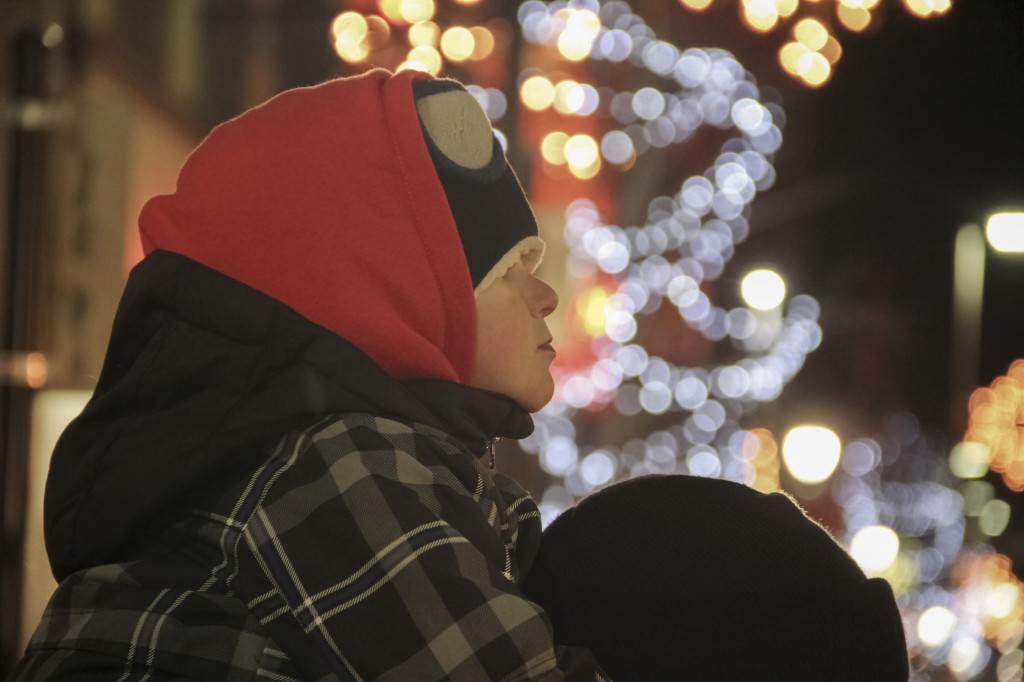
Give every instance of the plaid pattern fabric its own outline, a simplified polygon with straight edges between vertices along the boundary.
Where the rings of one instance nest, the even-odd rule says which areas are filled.
[[[83,570],[66,579],[56,591],[13,679],[210,680],[561,680],[549,625],[540,609],[521,595],[516,582],[533,557],[540,534],[539,512],[530,497],[509,478],[484,468],[459,441],[431,427],[360,414],[329,418],[310,430],[284,438],[273,455],[254,472],[240,476],[227,495],[197,505],[188,516],[172,520],[164,534],[133,561]]]

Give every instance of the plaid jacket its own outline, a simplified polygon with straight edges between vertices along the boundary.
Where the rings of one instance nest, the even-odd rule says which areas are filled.
[[[448,435],[430,427],[359,414],[329,418],[309,430],[285,438],[271,457],[217,501],[175,521],[143,558],[127,563],[101,566],[78,572],[60,584],[30,645],[15,680],[80,679],[160,680],[185,678],[199,680],[560,680],[548,624],[538,607],[523,597],[516,586],[523,547],[535,547],[540,516],[531,498],[509,478],[485,468]]]

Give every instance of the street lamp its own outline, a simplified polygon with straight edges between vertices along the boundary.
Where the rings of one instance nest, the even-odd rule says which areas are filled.
[[[980,227],[972,223],[962,225],[957,232],[954,251],[953,331],[951,381],[951,421],[954,433],[962,431],[966,401],[979,381],[982,314],[986,252],[985,236],[991,248],[1002,253],[1024,253],[1024,212],[996,212],[987,219],[984,237]]]
[[[998,251],[1005,253],[1017,253],[1024,252],[1024,212],[1002,212],[991,215],[986,224],[986,236],[990,245]]]

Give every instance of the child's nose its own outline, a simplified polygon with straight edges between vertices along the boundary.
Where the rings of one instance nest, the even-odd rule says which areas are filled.
[[[542,280],[535,278],[537,289],[535,297],[536,314],[542,318],[546,317],[552,313],[557,307],[559,301],[558,296],[554,289],[548,284]]]

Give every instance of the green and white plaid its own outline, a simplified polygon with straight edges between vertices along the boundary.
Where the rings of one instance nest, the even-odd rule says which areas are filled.
[[[509,478],[485,468],[461,442],[432,427],[361,414],[328,417],[311,429],[286,437],[256,471],[240,472],[234,484],[209,488],[231,491],[214,499],[197,499],[190,514],[168,520],[159,540],[137,550],[133,560],[81,570],[61,582],[13,680],[275,680],[508,680],[602,679],[588,659],[554,651],[550,626],[541,609],[523,597],[516,583],[532,559],[540,533],[539,511],[527,493]]]

